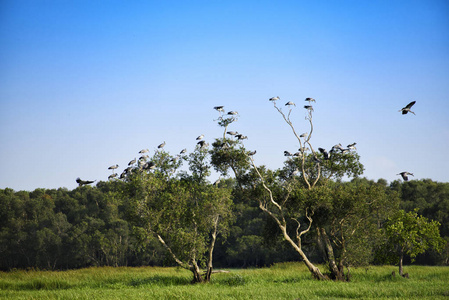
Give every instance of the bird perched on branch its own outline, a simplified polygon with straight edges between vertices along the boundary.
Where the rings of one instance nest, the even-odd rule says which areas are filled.
[[[162,144],[158,145],[158,148],[161,149],[166,145],[166,144],[165,140]]]
[[[268,100],[271,101],[275,101],[280,100],[280,97],[278,96],[274,97],[272,97]]]
[[[238,115],[238,112],[236,111],[231,111],[226,114],[230,115]]]
[[[313,102],[316,102],[314,98],[307,98],[304,100],[310,103]]]
[[[150,151],[147,149],[143,149],[138,152],[141,154],[146,153]]]
[[[108,179],[110,179],[115,178],[117,175],[117,173],[114,173],[110,175],[109,174]]]
[[[78,177],[76,180],[76,181],[79,185],[81,188],[81,186],[90,184],[96,182],[94,181],[82,180]]]
[[[195,139],[197,140],[202,140],[204,138],[204,134],[202,134]]]
[[[257,151],[255,150],[253,151],[248,153],[248,156],[252,156],[256,154]]]
[[[115,165],[113,165],[111,166],[107,168],[111,170],[114,172],[114,170],[118,168],[120,166],[117,164]]]
[[[224,106],[215,106],[214,109],[220,112],[224,112]]]
[[[238,134],[238,132],[234,131],[228,131],[227,134],[234,136]]]
[[[187,149],[185,148],[182,150],[181,150],[180,154],[185,154],[187,151]]]
[[[403,116],[404,115],[408,113],[409,112],[415,114],[413,115],[417,115],[412,111],[411,112],[411,108],[416,102],[417,101],[413,101],[411,102],[401,109],[398,111],[402,111]]]
[[[312,111],[314,111],[312,106],[310,105],[306,105],[303,107],[311,112]]]
[[[356,150],[356,146],[355,148],[356,143],[354,141],[354,143],[347,145],[347,148],[350,150]]]
[[[412,173],[405,171],[403,172],[402,172],[398,174],[395,175],[401,175],[401,177],[402,177],[404,181],[408,181],[408,175],[414,176],[413,173]]]
[[[285,106],[292,106],[290,105],[296,106],[294,102],[290,101],[286,103]]]
[[[135,158],[129,162],[128,165],[129,166],[130,166],[136,163],[136,158]]]
[[[284,151],[284,156],[292,156],[292,154],[288,151]]]

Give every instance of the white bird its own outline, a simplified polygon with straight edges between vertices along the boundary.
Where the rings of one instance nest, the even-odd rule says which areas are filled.
[[[255,150],[253,151],[248,153],[249,156],[251,156],[255,155],[257,151]]]
[[[308,98],[310,97],[307,98],[304,100],[310,102],[308,103],[312,102],[316,102],[314,98]]]
[[[224,106],[215,106],[214,109],[220,112],[224,112]]]
[[[230,115],[238,115],[238,112],[236,111],[231,111],[226,114]]]
[[[356,146],[355,148],[356,143],[354,141],[354,143],[347,145],[347,148],[350,150],[356,150]]]
[[[308,137],[306,136],[309,134],[306,133],[304,133],[299,136],[302,138]]]
[[[109,174],[108,179],[110,179],[114,178],[118,175],[115,173],[114,173],[110,175]]]
[[[195,139],[197,140],[202,140],[204,138],[204,134],[202,134]]]
[[[150,151],[147,149],[143,149],[138,152],[141,154],[146,153]]]
[[[117,169],[119,166],[118,164],[114,165],[113,165],[109,167],[108,168],[108,169],[113,170]]]
[[[325,160],[328,160],[329,158],[329,153],[323,148],[318,148],[318,150],[322,153]]]
[[[292,106],[290,105],[296,106],[294,102],[290,101],[286,103],[285,106]]]
[[[271,101],[276,101],[280,99],[280,97],[278,96],[274,97],[272,97],[268,100]]]
[[[185,154],[187,151],[187,149],[185,148],[182,150],[181,150],[180,154]]]
[[[405,171],[400,173],[395,175],[401,175],[404,181],[408,181],[408,175],[414,176],[413,173],[412,173]]]
[[[299,171],[297,167],[292,173],[292,175],[291,173],[292,177],[297,176],[295,175],[299,174]]]
[[[400,110],[398,111],[402,111],[403,116],[404,115],[408,113],[409,112],[415,114],[413,115],[417,115],[412,111],[411,112],[411,108],[416,102],[417,101],[412,101],[403,108]]]
[[[128,165],[129,166],[134,164],[135,162],[136,164],[136,158],[135,158],[129,162]]]
[[[162,144],[158,145],[158,147],[159,149],[163,148],[166,144],[165,140]]]
[[[238,134],[238,132],[234,131],[228,131],[227,134],[234,136]]]

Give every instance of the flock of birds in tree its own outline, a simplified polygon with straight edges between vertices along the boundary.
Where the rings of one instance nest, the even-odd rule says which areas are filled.
[[[128,167],[124,169],[119,178],[122,179],[134,169],[136,162],[140,170],[152,170],[156,168],[155,162],[148,161],[149,157],[146,153],[148,153],[149,149],[143,149],[139,151],[141,155],[139,159],[135,158],[128,163]],[[328,152],[326,149],[319,147],[318,150],[323,156],[324,160],[328,160],[331,158],[333,153],[340,153],[344,154],[348,153],[352,150],[356,150],[355,142],[344,148],[342,147],[341,143],[334,145]],[[293,154],[288,151],[284,151],[284,156],[289,157],[301,157],[308,148],[303,147]],[[415,115],[411,108],[417,101],[413,101],[398,111],[405,115],[410,112]],[[204,134],[202,134],[196,138],[196,140],[201,149],[210,145],[204,140]],[[248,137],[235,131],[228,131],[227,134],[234,137],[238,140],[248,139]],[[120,166],[116,164],[107,168],[112,171],[112,174],[108,176],[108,180],[115,178],[119,175],[114,171]],[[310,104],[303,107],[311,113],[313,110],[312,102],[316,102],[315,98],[307,98],[304,100]],[[76,181],[80,187],[84,185],[88,185],[94,183],[96,181],[83,180],[78,177]],[[408,176],[413,176],[415,174],[405,171],[396,175],[401,175],[404,181],[408,181]],[[221,113],[225,114],[224,106],[215,106],[214,109]],[[183,149],[174,159],[175,160],[187,152],[187,149]],[[238,111],[229,111],[226,115],[233,116],[238,115]],[[269,101],[276,101],[281,100],[279,96],[269,98]],[[164,142],[158,145],[157,149],[163,149],[166,144],[165,140]],[[296,106],[295,102],[289,101],[284,106]],[[255,150],[248,153],[249,157],[255,155],[256,151]],[[299,136],[305,139],[309,134],[304,133]],[[314,160],[317,162],[322,163],[315,155]],[[294,176],[299,172],[297,169],[291,174]],[[213,184],[216,185],[221,180],[219,179]]]

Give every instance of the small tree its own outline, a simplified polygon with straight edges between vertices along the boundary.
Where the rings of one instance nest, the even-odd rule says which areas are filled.
[[[226,234],[231,218],[231,189],[211,184],[206,180],[210,174],[208,162],[209,157],[207,147],[197,145],[194,152],[182,158],[188,162],[190,172],[176,172],[181,163],[179,157],[171,157],[166,151],[157,151],[146,165],[152,166],[149,170],[136,169],[125,179],[129,184],[128,188],[130,215],[130,219],[134,224],[137,231],[143,236],[154,236],[165,248],[176,263],[183,268],[190,270],[193,274],[193,283],[206,282],[210,281],[213,267],[212,261],[216,238],[219,233]],[[207,269],[202,272],[202,268]]]
[[[444,245],[444,240],[440,237],[439,230],[440,224],[437,222],[418,215],[416,210],[407,213],[403,210],[399,210],[395,215],[388,220],[384,227],[387,240],[387,245],[394,255],[398,258],[399,270],[399,274],[403,277],[403,263],[404,255],[410,256],[412,260],[419,254],[424,253],[427,249],[432,248],[440,252]]]

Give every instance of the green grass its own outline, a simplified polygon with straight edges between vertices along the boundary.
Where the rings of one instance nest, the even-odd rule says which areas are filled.
[[[324,299],[449,299],[449,267],[439,267],[407,266],[404,270],[410,274],[410,279],[390,276],[392,271],[397,271],[397,267],[389,266],[353,269],[351,282],[320,282],[312,279],[304,265],[299,263],[282,263],[269,268],[257,269],[231,269],[229,273],[214,274],[211,283],[191,285],[191,272],[177,268],[142,267],[138,268],[116,268],[108,267],[63,271],[22,271],[0,272],[0,298],[9,299]]]

